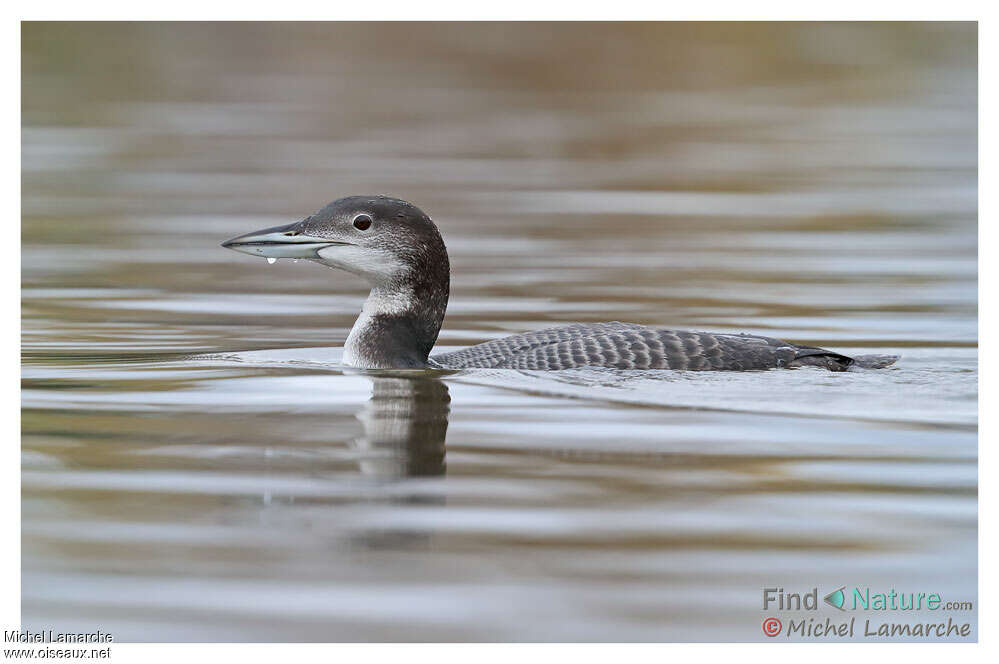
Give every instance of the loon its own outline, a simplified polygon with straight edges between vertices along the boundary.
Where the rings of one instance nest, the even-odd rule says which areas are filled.
[[[296,223],[264,229],[230,239],[220,246],[273,262],[280,258],[305,259],[355,274],[370,283],[371,291],[344,345],[344,365],[368,369],[445,369],[494,368],[549,370],[597,367],[633,370],[657,369],[742,371],[815,366],[842,372],[853,366],[878,369],[892,365],[899,356],[873,355],[851,357],[828,350],[755,335],[680,331],[620,322],[573,324],[534,331],[489,341],[461,350],[430,356],[439,334],[449,298],[450,274],[448,255],[440,233],[431,218],[409,202],[385,196],[350,196],[331,202],[316,213]]]

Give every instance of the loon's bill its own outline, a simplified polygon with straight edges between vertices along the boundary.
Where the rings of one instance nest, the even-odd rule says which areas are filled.
[[[222,243],[222,247],[253,256],[259,256],[271,259],[285,258],[304,259],[318,258],[318,250],[331,246],[344,243],[304,234],[298,230],[301,222],[273,227],[235,237]]]
[[[344,345],[344,364],[361,368],[382,369],[434,368],[444,369],[493,368],[556,370],[589,367],[626,369],[725,370],[755,370],[816,366],[842,372],[851,367],[882,368],[893,365],[898,355],[865,355],[852,357],[828,350],[755,335],[680,331],[620,322],[566,325],[510,336],[453,352],[430,356],[444,318],[449,295],[450,277],[448,254],[436,225],[425,213],[406,201],[383,196],[354,196],[338,199],[302,221],[245,234],[222,243],[223,247],[271,261],[281,258],[306,259],[354,273],[367,281],[372,289]]]

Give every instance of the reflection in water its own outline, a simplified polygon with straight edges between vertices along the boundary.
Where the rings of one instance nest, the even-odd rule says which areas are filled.
[[[372,384],[372,397],[355,416],[363,425],[363,435],[352,441],[351,446],[361,453],[360,470],[366,476],[389,483],[407,478],[430,478],[442,476],[446,473],[445,443],[450,407],[450,397],[447,385],[433,376],[411,372],[385,372],[385,375],[369,374]],[[374,523],[351,536],[351,546],[358,548],[389,550],[405,550],[428,543],[433,533],[425,529],[401,526],[390,528]],[[409,488],[405,485],[394,491],[388,491],[376,498],[392,505],[445,505],[446,499],[442,492],[421,484]]]
[[[362,472],[367,475],[382,478],[415,477],[431,477],[445,474],[445,440],[450,409],[450,398],[448,388],[442,381],[429,376],[397,377],[371,375],[373,390],[371,399],[356,416],[363,426],[364,434],[352,443],[357,449],[367,453],[360,463]]]

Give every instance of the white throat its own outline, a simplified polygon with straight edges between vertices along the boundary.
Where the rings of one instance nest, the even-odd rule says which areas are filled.
[[[380,368],[374,356],[375,349],[367,348],[364,341],[377,316],[396,316],[413,311],[416,305],[414,294],[411,288],[397,288],[389,289],[379,286],[374,286],[362,306],[361,312],[350,331],[344,345],[343,365],[361,368]]]

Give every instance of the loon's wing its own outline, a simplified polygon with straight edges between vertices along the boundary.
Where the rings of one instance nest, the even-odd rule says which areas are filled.
[[[431,359],[446,368],[490,368],[495,367],[515,356],[542,347],[579,338],[588,335],[615,332],[624,329],[641,328],[641,325],[616,322],[606,323],[580,323],[542,329],[496,339],[457,351],[435,355]]]
[[[587,367],[602,367],[622,369],[740,370],[754,370],[811,365],[824,367],[834,371],[844,371],[854,362],[851,358],[820,348],[806,347],[767,337],[667,330],[639,325],[614,322],[593,324],[580,324],[546,329],[491,341],[460,351],[436,356],[432,359],[447,368],[485,367],[542,370],[556,370]]]

